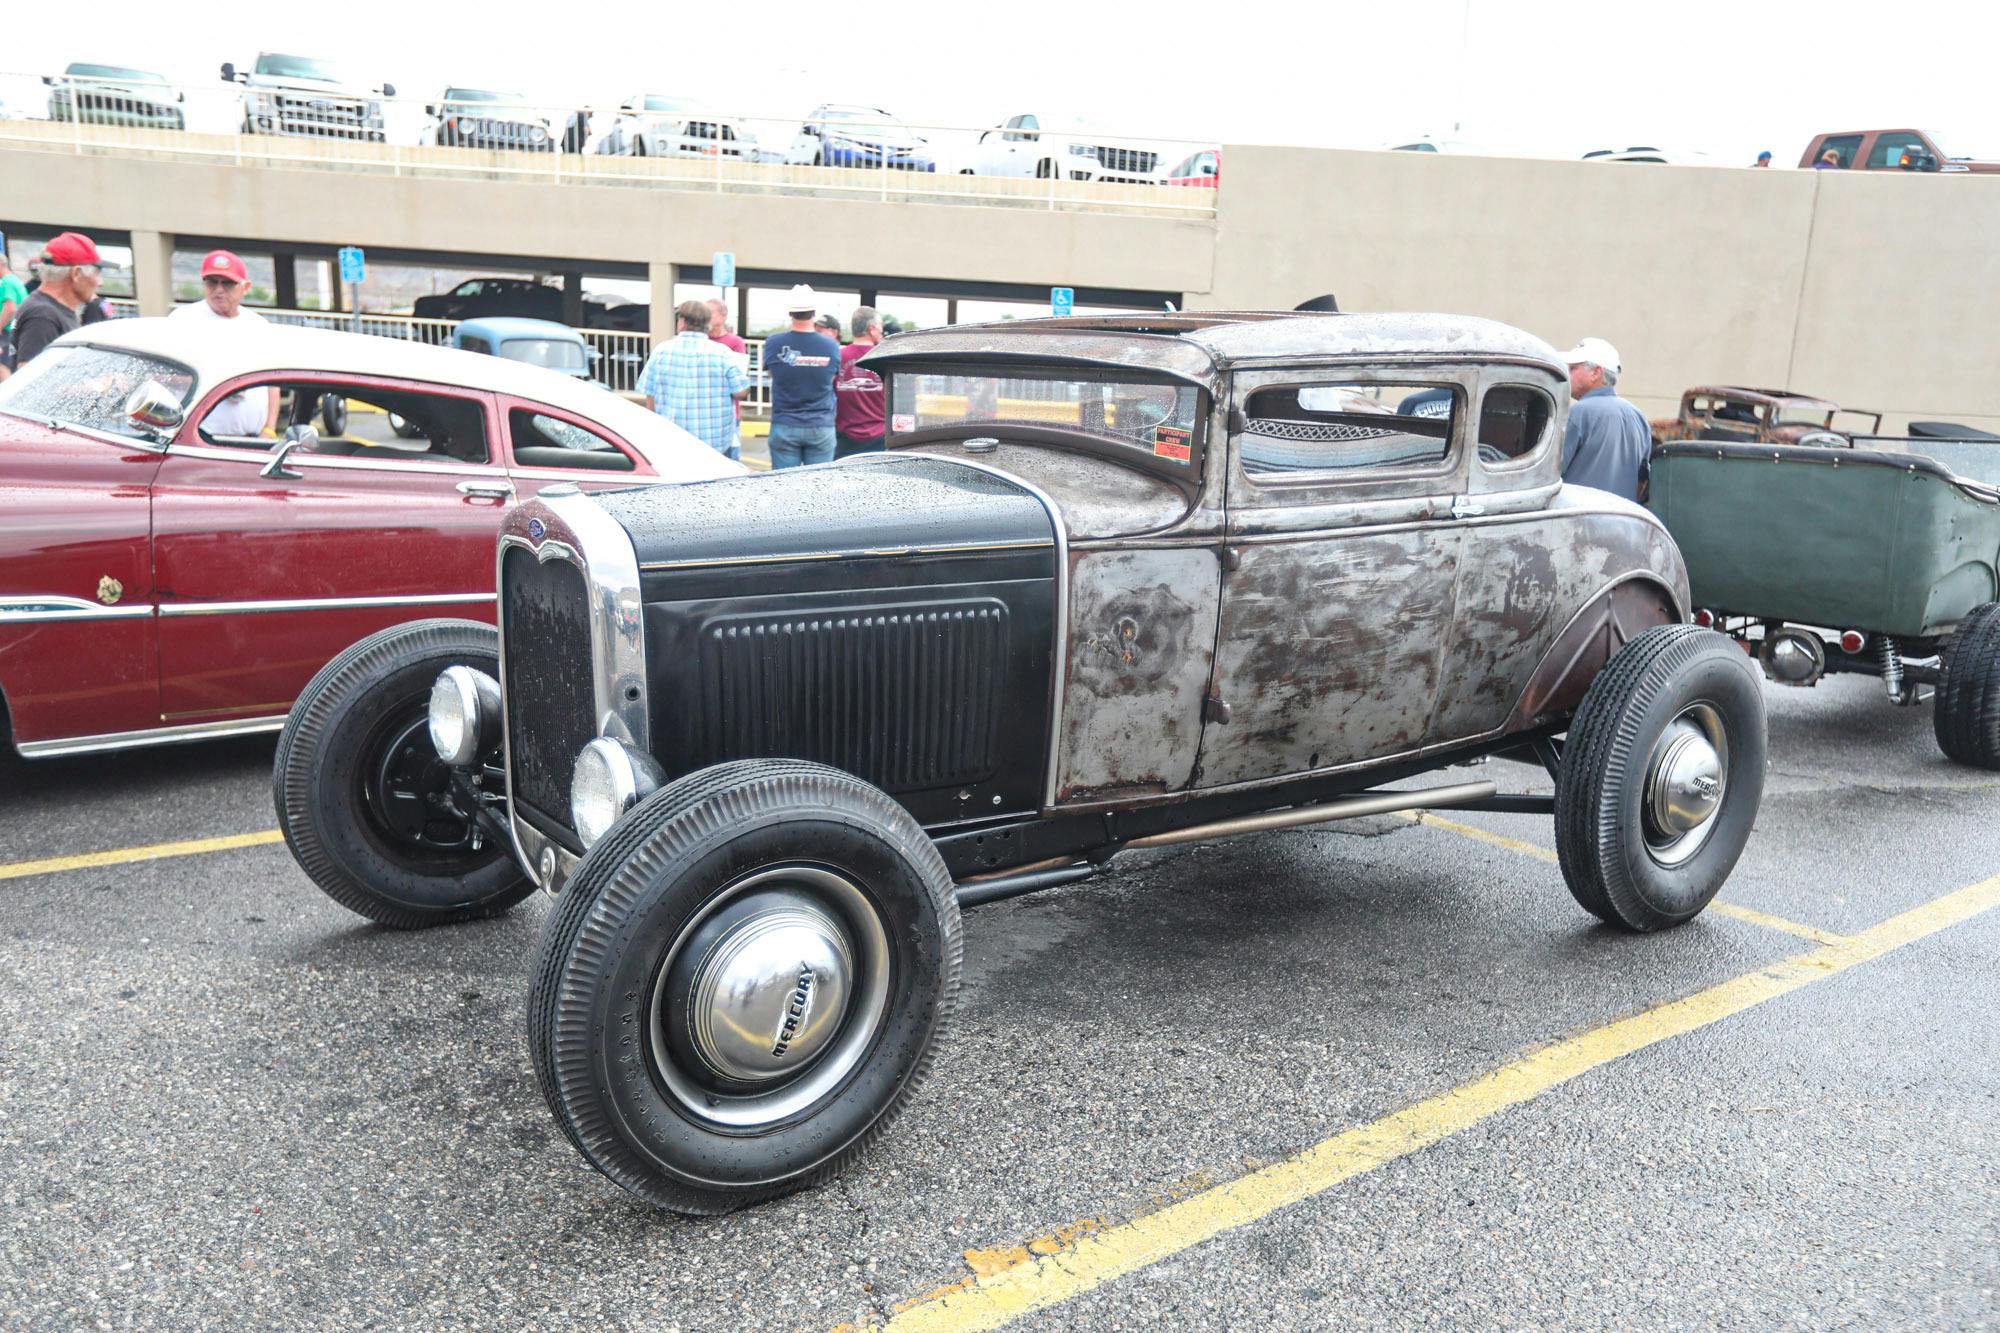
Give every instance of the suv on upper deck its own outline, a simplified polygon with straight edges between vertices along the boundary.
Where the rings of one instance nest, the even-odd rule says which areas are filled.
[[[1761,792],[1766,737],[1757,670],[1726,638],[1688,624],[1687,577],[1664,527],[1635,504],[1559,482],[1567,369],[1542,341],[1490,320],[1418,315],[1165,315],[964,326],[896,336],[864,359],[886,384],[888,451],[805,469],[647,492],[543,494],[508,514],[498,549],[499,628],[438,620],[365,639],[322,672],[296,706],[277,753],[273,793],[285,835],[306,872],[335,899],[378,922],[407,927],[500,913],[538,885],[558,895],[540,937],[527,1004],[533,1065],[567,1138],[607,1176],[661,1207],[713,1212],[827,1179],[881,1132],[927,1070],[959,985],[960,908],[1088,878],[1126,851],[1435,805],[1553,815],[1562,876],[1584,909],[1630,930],[1687,922],[1718,892],[1748,837]],[[1389,786],[1489,754],[1547,766],[1555,795],[1499,794],[1493,781]],[[428,716],[430,766],[398,750],[409,809],[371,810],[365,788],[379,736],[410,737]]]
[[[322,59],[265,52],[260,54],[251,70],[243,73],[230,63],[221,65],[222,80],[244,84],[242,133],[335,138],[383,142],[385,138],[382,98],[396,96],[394,85],[385,83],[377,90],[353,84],[344,79],[331,62]]]

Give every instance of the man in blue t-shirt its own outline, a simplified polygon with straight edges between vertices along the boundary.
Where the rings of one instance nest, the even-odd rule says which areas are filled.
[[[762,363],[771,380],[772,409],[769,445],[773,470],[832,460],[836,446],[836,403],[834,385],[840,366],[840,344],[814,329],[817,299],[810,287],[801,283],[790,290],[786,307],[791,319],[790,331],[765,339]]]

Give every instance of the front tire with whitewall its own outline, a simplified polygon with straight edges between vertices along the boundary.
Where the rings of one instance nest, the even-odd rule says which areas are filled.
[[[1608,923],[1636,932],[1677,926],[1697,916],[1721,889],[1747,842],[1760,803],[1766,756],[1766,729],[1760,673],[1739,647],[1723,635],[1689,625],[1666,625],[1649,630],[1624,645],[1598,675],[1572,721],[1558,773],[1554,806],[1558,857],[1566,883],[1581,906]]]

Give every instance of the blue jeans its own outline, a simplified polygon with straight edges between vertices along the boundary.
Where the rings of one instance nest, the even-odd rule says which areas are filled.
[[[768,438],[772,469],[776,470],[830,461],[834,455],[837,440],[833,426],[809,427],[775,424],[771,426]]]

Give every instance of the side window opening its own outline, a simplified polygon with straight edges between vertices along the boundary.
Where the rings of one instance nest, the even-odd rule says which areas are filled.
[[[1552,400],[1540,390],[1520,385],[1500,385],[1486,393],[1481,409],[1478,436],[1478,452],[1481,462],[1488,465],[1501,464],[1525,457],[1535,451],[1546,437],[1554,410]]]
[[[447,395],[327,382],[277,382],[259,384],[234,395],[253,404],[269,387],[280,389],[279,432],[289,425],[312,425],[319,437],[309,456],[355,457],[380,462],[450,462],[482,464],[491,459],[484,411],[479,401]],[[243,437],[212,428],[233,400],[223,400],[202,423],[201,434],[206,442],[268,449],[270,441]]]
[[[609,441],[581,426],[554,416],[516,407],[508,414],[514,461],[521,467],[580,468],[613,471],[634,471],[636,466],[631,458]]]
[[[1452,430],[1460,402],[1458,390],[1438,385],[1349,383],[1270,387],[1254,391],[1247,400],[1240,452],[1244,472],[1253,477],[1279,477],[1296,473],[1423,467],[1442,463],[1449,455]]]

